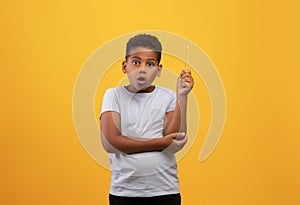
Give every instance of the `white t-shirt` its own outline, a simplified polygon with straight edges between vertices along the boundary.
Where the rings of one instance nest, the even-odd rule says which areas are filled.
[[[136,154],[110,153],[110,160],[112,175],[110,190],[111,194],[119,196],[138,197],[147,197],[179,193],[176,160],[174,154],[162,152],[145,152]],[[159,138],[163,136],[163,131],[166,113],[175,109],[176,103],[175,91],[157,86],[152,93],[133,93],[122,87],[108,89],[104,95],[101,114],[108,111],[119,112],[121,120],[121,134],[125,136],[145,138]]]

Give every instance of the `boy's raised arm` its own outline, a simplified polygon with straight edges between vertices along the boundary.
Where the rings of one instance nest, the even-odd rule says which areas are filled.
[[[194,81],[189,70],[184,69],[180,74],[177,82],[176,99],[176,107],[174,111],[169,112],[166,114],[166,118],[164,130],[164,135],[167,135],[171,133],[178,132],[186,132],[187,129],[186,120],[187,102],[189,93],[193,87],[194,83]]]
[[[146,140],[137,138],[137,136],[134,137],[130,136],[122,136],[120,130],[120,116],[118,112],[106,112],[101,115],[100,128],[102,144],[105,150],[110,153],[125,153],[129,154],[134,153],[154,151],[161,151],[167,148],[171,147],[170,151],[175,153],[181,149],[184,145],[186,141],[184,140],[179,141],[175,139],[181,137],[185,134],[179,133],[173,133],[169,135],[162,138],[148,139]]]

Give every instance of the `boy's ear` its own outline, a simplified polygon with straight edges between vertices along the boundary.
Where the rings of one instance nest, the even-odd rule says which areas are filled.
[[[124,61],[122,63],[122,72],[125,73],[127,72],[126,65],[127,67],[127,63],[128,62]]]
[[[162,68],[162,64],[160,64],[157,68],[157,77],[160,77]]]

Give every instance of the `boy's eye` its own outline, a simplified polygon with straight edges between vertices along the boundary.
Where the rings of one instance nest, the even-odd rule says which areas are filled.
[[[151,67],[155,66],[154,62],[147,62],[146,65],[147,67]]]
[[[132,64],[135,65],[139,65],[141,63],[138,61],[132,61]]]

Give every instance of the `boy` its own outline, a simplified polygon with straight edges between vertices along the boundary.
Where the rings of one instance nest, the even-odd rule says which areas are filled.
[[[181,205],[181,199],[178,186],[177,169],[175,153],[184,147],[187,141],[186,130],[186,118],[187,96],[193,86],[194,82],[190,71],[184,69],[180,74],[177,83],[177,88],[176,93],[172,90],[152,85],[155,78],[160,76],[162,68],[160,62],[162,49],[161,44],[156,37],[146,34],[140,34],[130,39],[127,44],[126,49],[126,59],[122,64],[122,71],[127,74],[130,84],[127,86],[123,86],[106,90],[103,100],[101,115],[100,114],[101,137],[102,143],[105,150],[110,153],[110,159],[112,175],[109,198],[110,205],[140,205],[144,204],[151,205],[156,205],[160,204],[169,205]]]

